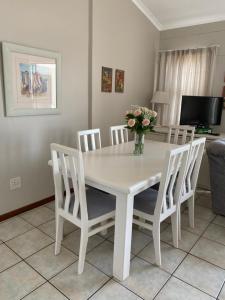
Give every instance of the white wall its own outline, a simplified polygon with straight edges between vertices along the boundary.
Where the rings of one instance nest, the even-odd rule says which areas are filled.
[[[194,26],[183,28],[164,31],[160,33],[160,49],[164,50],[167,49],[182,49],[200,47],[206,47],[212,45],[220,45],[217,57],[217,61],[214,79],[213,90],[213,96],[222,96],[222,89],[223,85],[225,85],[224,81],[225,71],[225,21],[221,21],[223,22],[219,22]],[[225,133],[225,111],[223,111],[221,126],[220,131]]]
[[[131,104],[148,105],[152,95],[154,76],[155,53],[159,46],[159,32],[151,23],[137,8],[130,0],[93,0],[93,47],[92,58],[93,62],[92,77],[92,127],[100,127],[102,134],[104,146],[109,143],[109,127],[112,125],[124,124],[124,112],[129,109]],[[113,89],[112,93],[101,93],[101,70],[102,66],[113,68]],[[114,90],[115,69],[120,69],[125,70],[125,89],[124,93],[115,93]]]
[[[50,156],[49,144],[53,141],[73,146],[75,145],[75,134],[77,130],[88,127],[88,117],[87,113],[88,107],[88,0],[68,0],[64,1],[58,0],[0,0],[0,41],[8,41],[28,46],[57,51],[62,54],[62,114],[53,116],[15,117],[4,117],[3,106],[3,90],[2,83],[0,83],[0,215],[44,198],[53,194],[52,175],[47,163]],[[16,176],[22,176],[22,188],[14,191],[9,191],[9,179]]]
[[[28,46],[57,51],[62,54],[62,111],[60,115],[50,116],[15,117],[5,117],[3,109],[3,93],[2,76],[0,72],[0,195],[0,215],[10,211],[50,196],[54,194],[51,169],[47,166],[47,162],[50,157],[49,143],[56,142],[75,147],[75,135],[77,130],[87,129],[88,125],[102,128],[105,145],[107,143],[108,127],[112,124],[122,123],[124,112],[129,108],[130,104],[148,104],[152,91],[154,72],[154,55],[159,43],[159,33],[147,19],[130,0],[93,0],[93,16],[91,12],[92,0],[0,0],[0,41],[8,41]],[[126,70],[125,78],[125,94],[120,94],[113,93],[109,95],[100,91],[101,85],[101,69],[102,65]],[[22,188],[14,191],[9,190],[9,179],[17,176],[22,176]]]

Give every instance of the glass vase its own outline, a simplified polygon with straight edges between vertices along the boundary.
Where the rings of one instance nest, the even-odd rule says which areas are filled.
[[[135,155],[142,155],[144,151],[144,134],[142,133],[135,133],[135,137],[134,141],[135,147],[133,153]]]

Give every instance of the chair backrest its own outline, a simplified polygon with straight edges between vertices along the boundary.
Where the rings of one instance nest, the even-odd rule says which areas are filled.
[[[77,134],[77,146],[80,151],[88,152],[89,151],[95,150],[101,148],[101,140],[100,129],[89,129],[91,130],[78,131]],[[83,139],[83,144],[82,142]]]
[[[190,143],[185,145],[179,147],[179,148],[168,151],[165,158],[164,168],[162,173],[156,206],[155,210],[155,214],[160,215],[160,214],[164,216],[164,218],[168,217],[171,213],[176,207],[179,203],[180,200],[183,183],[185,179],[185,174],[189,151],[190,149]]]
[[[51,152],[53,167],[53,177],[54,179],[55,191],[56,209],[60,209],[63,210],[63,216],[71,220],[71,216],[75,222],[82,222],[88,220],[87,206],[86,197],[85,182],[84,173],[82,152],[76,149],[66,147],[61,145],[55,144],[51,144]],[[73,190],[73,194],[71,191],[71,186]],[[72,180],[72,187],[70,184]]]
[[[204,138],[199,138],[195,140],[190,143],[191,147],[190,148],[187,166],[185,180],[182,193],[182,198],[186,196],[194,193],[196,188],[199,172],[203,155],[204,151],[206,138],[202,137]]]
[[[182,145],[187,143],[188,142],[193,141],[194,137],[195,129],[195,127],[189,126],[168,126],[168,131],[167,142],[173,144],[180,144]]]
[[[128,142],[128,128],[127,130],[126,125],[120,125],[116,126],[111,126],[110,129],[111,145],[117,145],[121,143]]]

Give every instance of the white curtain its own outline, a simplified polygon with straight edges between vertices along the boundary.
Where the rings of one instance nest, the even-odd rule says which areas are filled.
[[[179,124],[181,107],[182,95],[211,96],[212,94],[212,88],[217,52],[217,46],[212,47],[193,49],[165,51],[159,52],[157,58],[155,74],[155,90],[162,91],[168,91],[170,95],[170,102],[168,116],[168,124],[175,125]]]

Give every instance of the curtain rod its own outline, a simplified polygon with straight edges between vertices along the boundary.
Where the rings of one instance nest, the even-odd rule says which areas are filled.
[[[216,45],[212,45],[204,47],[189,48],[183,49],[173,49],[165,50],[161,50],[157,51],[160,53],[161,52],[167,52],[180,51],[191,50],[204,49],[214,47],[220,47],[220,45],[218,44],[214,44]]]

